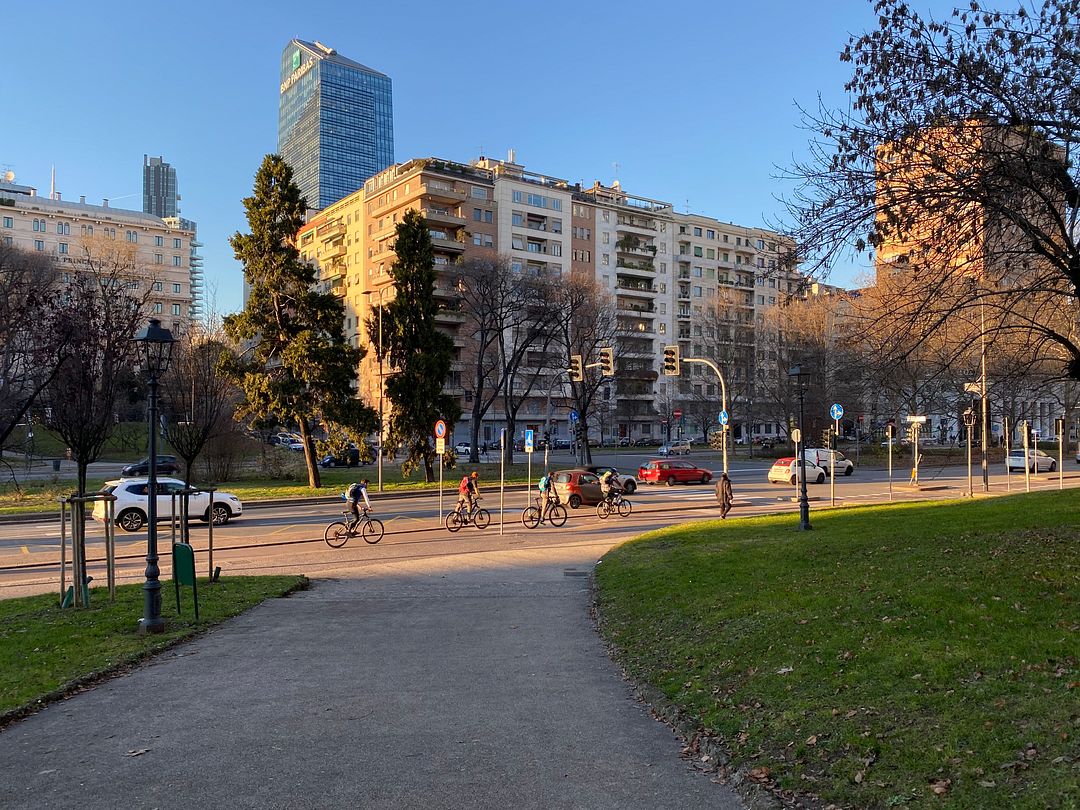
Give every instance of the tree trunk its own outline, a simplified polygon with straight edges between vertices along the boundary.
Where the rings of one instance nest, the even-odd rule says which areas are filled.
[[[506,465],[509,466],[513,464],[514,460],[514,438],[516,431],[516,411],[512,412],[507,411],[505,418],[505,431],[503,435],[503,442],[502,455]]]
[[[478,366],[474,383],[472,414],[470,429],[470,463],[475,464],[479,462],[479,437],[481,430],[481,423],[483,415],[482,392],[482,384],[483,380],[482,371]]]
[[[319,470],[315,456],[313,441],[311,434],[310,427],[306,419],[301,419],[299,423],[300,434],[304,445],[304,453],[308,476],[309,488],[317,489],[321,487],[321,479]]]

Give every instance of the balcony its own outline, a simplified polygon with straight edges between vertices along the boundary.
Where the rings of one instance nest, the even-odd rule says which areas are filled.
[[[329,241],[336,237],[345,235],[346,231],[346,227],[344,223],[339,220],[318,228],[318,238],[324,243]]]
[[[680,309],[677,314],[677,318],[681,320],[687,320],[691,319],[691,311],[688,309]]]
[[[466,320],[466,315],[458,310],[441,308],[436,313],[434,317],[436,322],[461,324]]]
[[[651,259],[656,255],[657,250],[655,246],[628,244],[620,241],[616,246],[617,253],[643,257]]]
[[[347,252],[346,245],[342,242],[324,250],[319,253],[319,261],[327,261],[345,257]]]
[[[330,286],[329,291],[334,295],[342,299],[345,295],[346,289],[344,283],[336,284]]]
[[[649,235],[655,233],[657,229],[655,220],[650,220],[638,217],[619,216],[616,225],[616,231],[635,233],[643,233]]]
[[[656,308],[653,304],[645,304],[621,300],[617,300],[617,310],[620,312],[628,312],[637,314],[643,317],[652,317],[655,312]]]
[[[454,239],[438,237],[432,236],[431,241],[433,248],[437,250],[459,253],[465,251],[465,244]]]
[[[619,279],[616,283],[616,288],[631,291],[637,294],[654,294],[658,291],[648,283],[640,283],[623,279]]]
[[[433,207],[425,207],[421,212],[423,217],[430,223],[458,226],[458,227],[466,225],[466,219],[445,208]]]
[[[651,321],[626,319],[618,319],[617,323],[619,330],[627,334],[640,335],[652,335],[656,334],[655,327]]]
[[[465,200],[469,196],[466,190],[459,190],[448,184],[428,180],[423,183],[420,188],[420,192],[421,196],[434,200],[455,203],[459,203]]]
[[[619,276],[630,275],[641,277],[651,277],[655,275],[655,269],[651,263],[620,261],[616,262],[616,271]]]

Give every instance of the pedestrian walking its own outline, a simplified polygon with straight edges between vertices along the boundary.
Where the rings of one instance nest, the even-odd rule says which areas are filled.
[[[721,511],[721,518],[725,519],[733,504],[733,494],[731,482],[725,471],[716,482],[716,497],[720,505]]]

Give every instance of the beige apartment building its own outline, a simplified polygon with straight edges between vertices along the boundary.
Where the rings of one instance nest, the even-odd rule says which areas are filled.
[[[549,277],[578,276],[594,279],[614,301],[621,333],[616,345],[616,375],[602,387],[591,425],[603,439],[661,437],[674,409],[695,398],[712,402],[710,409],[719,412],[719,387],[710,370],[688,365],[678,383],[659,375],[663,345],[678,343],[685,356],[702,355],[720,361],[732,389],[737,381],[749,397],[753,375],[767,359],[756,356],[755,325],[764,309],[806,291],[801,274],[780,270],[778,235],[694,214],[677,214],[670,203],[628,194],[617,184],[588,187],[526,170],[511,154],[506,161],[482,158],[469,165],[429,157],[395,165],[369,179],[363,189],[317,213],[298,233],[301,256],[318,264],[320,285],[344,299],[346,333],[355,345],[370,345],[376,338],[365,325],[372,306],[392,299],[391,268],[396,225],[410,208],[420,211],[429,225],[439,273],[436,292],[443,304],[438,323],[453,339],[457,354],[447,392],[459,396],[467,424],[472,396],[467,360],[470,337],[462,332],[451,267],[460,257],[505,255],[516,272]],[[541,431],[550,423],[556,436],[568,437],[567,392],[555,378],[543,383],[518,416],[518,428]],[[371,351],[360,372],[362,394],[374,405],[379,397],[379,367]],[[494,442],[502,425],[502,411],[496,407],[480,430],[481,441]],[[457,434],[468,435],[464,423]]]
[[[169,225],[162,219],[142,212],[110,207],[106,199],[100,205],[63,200],[60,194],[53,192],[49,198],[38,196],[35,187],[0,181],[0,238],[4,244],[44,253],[53,258],[59,267],[77,268],[80,255],[97,244],[115,245],[132,252],[139,283],[149,285],[149,315],[159,317],[164,325],[177,333],[190,321],[192,304],[192,278],[190,270],[193,232]]]

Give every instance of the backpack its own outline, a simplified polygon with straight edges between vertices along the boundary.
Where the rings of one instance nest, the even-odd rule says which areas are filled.
[[[540,492],[546,492],[550,485],[550,481],[547,475],[543,475],[540,479],[538,483],[538,488]]]
[[[355,502],[361,500],[361,488],[359,483],[353,483],[346,489],[346,496],[347,500]]]

